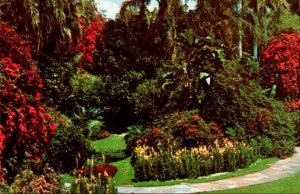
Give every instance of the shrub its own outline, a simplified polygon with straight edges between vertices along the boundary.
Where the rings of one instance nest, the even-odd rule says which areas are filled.
[[[80,111],[81,107],[85,107],[86,109],[93,108],[98,108],[102,107],[103,101],[103,97],[107,92],[108,89],[104,77],[100,76],[96,76],[85,72],[78,71],[71,79],[71,84],[73,89],[72,96],[73,97],[69,98],[67,103],[72,106],[67,110],[67,114],[71,116],[74,112],[77,113]]]
[[[55,173],[53,169],[49,168],[45,168],[43,174],[36,174],[30,169],[24,170],[17,175],[14,179],[14,181],[11,186],[10,188],[12,193],[50,193],[48,194],[54,193],[58,193],[61,191],[60,188],[59,176]]]
[[[130,150],[138,144],[138,143],[142,145],[145,144],[150,146],[156,149],[160,149],[162,150],[174,144],[174,146],[180,149],[184,147],[193,147],[201,145],[210,145],[219,138],[224,137],[224,134],[221,129],[217,124],[213,122],[207,123],[200,117],[197,111],[186,111],[184,112],[177,112],[163,116],[162,118],[156,120],[155,125],[158,127],[147,128],[143,132],[141,127],[135,128],[130,129],[126,138],[127,148]]]
[[[59,126],[57,132],[54,137],[50,145],[47,150],[46,154],[47,160],[49,163],[56,171],[69,173],[70,172],[77,167],[83,165],[88,158],[94,153],[94,149],[91,147],[89,139],[84,135],[84,131],[78,126],[76,126],[71,123],[66,126],[63,125]]]
[[[219,138],[223,136],[223,133],[221,129],[217,124],[213,122],[209,123],[206,123],[203,118],[200,117],[197,112],[193,113],[193,111],[187,111],[182,113],[176,113],[170,116],[170,121],[174,122],[172,123],[166,128],[166,132],[172,136],[176,139],[176,144],[178,144],[182,147],[194,147],[200,145],[210,145]],[[165,125],[161,127],[166,127]]]
[[[68,58],[58,59],[60,60],[54,58],[50,56],[46,56],[42,55],[43,56],[39,56],[37,65],[40,71],[41,71],[41,75],[43,79],[44,88],[43,92],[44,96],[43,103],[50,107],[57,107],[57,109],[65,113],[70,109],[72,110],[72,107],[70,105],[70,97],[72,93],[72,89],[71,80],[72,75],[75,74],[75,68],[70,59]]]
[[[103,118],[101,115],[102,111],[98,108],[93,108],[95,107],[89,108],[81,107],[81,108],[78,112],[73,114],[72,121],[74,124],[75,125],[80,126],[83,130],[86,137],[92,140],[99,139],[100,139],[101,133],[102,128],[104,127],[104,123]],[[110,135],[104,132],[103,132],[103,135]]]
[[[163,107],[159,107],[160,96],[162,92],[161,91],[160,87],[157,80],[155,79],[151,79],[153,80],[145,80],[137,86],[136,91],[132,92],[132,96],[134,103],[135,109],[135,113],[139,115],[146,115],[153,118],[153,117],[157,117],[157,116],[160,111],[160,109]]]
[[[247,129],[246,134],[252,139],[257,139],[259,147],[261,147],[261,154],[265,156],[275,156],[281,158],[285,158],[290,156],[294,153],[295,139],[295,125],[298,117],[293,114],[286,111],[284,105],[280,102],[273,100],[270,105],[271,105],[272,109],[263,109],[257,110],[255,114],[250,118],[246,127]]]
[[[31,53],[31,48],[24,38],[16,33],[15,30],[0,20],[0,40],[1,44],[0,53],[0,68],[1,72],[0,95],[1,102],[0,109],[0,115],[1,119],[0,124],[0,180],[14,177],[18,172],[25,159],[31,159],[40,160],[52,138],[56,130],[56,126],[46,109],[41,105],[41,101],[43,85],[41,77],[37,71],[32,60]],[[8,175],[4,177],[5,173],[4,168]]]
[[[300,75],[299,71],[300,67],[300,35],[283,33],[278,36],[271,41],[266,49],[263,54],[263,61],[261,70],[261,74],[264,78],[262,84],[267,87],[276,86],[276,97],[283,99],[289,97],[293,99],[298,98],[300,93]]]
[[[292,102],[288,102],[286,105],[287,110],[288,110],[292,112],[296,121],[295,124],[295,130],[296,144],[299,145],[300,145],[300,115],[299,117],[300,113],[300,101],[299,99],[297,100]]]

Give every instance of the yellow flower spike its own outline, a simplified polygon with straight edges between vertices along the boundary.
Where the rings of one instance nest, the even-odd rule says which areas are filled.
[[[106,160],[105,155],[102,155],[103,166],[104,165],[106,164]]]
[[[94,165],[94,160],[92,155],[91,163],[91,167],[95,166]]]

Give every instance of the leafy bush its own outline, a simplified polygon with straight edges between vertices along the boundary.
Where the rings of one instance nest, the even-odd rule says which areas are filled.
[[[295,123],[295,132],[296,144],[299,145],[300,145],[300,115],[299,117],[300,113],[300,101],[299,99],[297,100],[292,102],[288,102],[286,105],[287,110],[291,111],[293,114],[296,122]]]
[[[94,151],[90,144],[89,139],[85,135],[83,130],[80,126],[76,126],[71,123],[65,126],[63,125],[59,126],[57,131],[50,145],[47,150],[46,154],[47,160],[49,163],[56,171],[69,173],[78,166],[82,166],[88,158],[90,158]]]
[[[161,89],[156,79],[151,79],[153,80],[145,80],[137,86],[135,91],[132,94],[132,96],[134,103],[135,114],[140,115],[146,115],[153,118],[157,117],[160,112],[161,107],[159,107],[159,101],[161,93]]]
[[[70,96],[72,93],[71,77],[75,72],[75,66],[70,58],[63,58],[58,60],[50,56],[44,55],[46,56],[39,56],[38,62],[37,66],[41,72],[41,75],[43,79],[44,88],[43,93],[45,97],[43,100],[43,103],[50,107],[57,107],[57,109],[65,113],[72,108],[70,104]]]
[[[107,136],[108,135],[109,137],[109,134],[105,133],[102,129],[104,125],[103,117],[101,115],[102,111],[98,108],[90,108],[86,109],[85,107],[81,107],[81,110],[80,108],[79,113],[74,113],[72,118],[72,122],[76,125],[81,127],[85,136],[90,139],[93,140],[102,138],[101,137],[101,135]]]
[[[290,156],[294,153],[295,139],[295,125],[297,121],[298,117],[294,114],[286,111],[286,109],[282,103],[275,100],[269,102],[272,109],[268,109],[264,108],[257,111],[248,121],[246,134],[252,139],[257,139],[258,143],[261,146],[262,154],[266,156],[275,156],[281,158],[285,158]]]
[[[67,111],[68,115],[70,115],[74,112],[78,112],[79,111],[81,107],[92,108],[98,108],[102,107],[103,96],[105,95],[107,89],[108,89],[106,85],[107,85],[103,77],[101,76],[97,76],[84,72],[78,71],[71,79],[72,89],[73,87],[72,97],[70,98],[68,103],[73,106]]]

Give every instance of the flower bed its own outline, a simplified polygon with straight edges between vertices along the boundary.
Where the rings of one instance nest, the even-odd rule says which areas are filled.
[[[228,171],[233,171],[239,168],[243,168],[248,166],[257,159],[256,155],[252,148],[245,144],[241,143],[233,143],[229,141],[223,141],[221,146],[216,140],[214,146],[202,146],[190,148],[189,149],[185,148],[178,150],[173,149],[171,145],[166,151],[156,151],[152,147],[144,145],[135,147],[133,155],[132,162],[135,172],[135,181],[161,180],[168,180],[180,178],[195,178],[219,172]]]

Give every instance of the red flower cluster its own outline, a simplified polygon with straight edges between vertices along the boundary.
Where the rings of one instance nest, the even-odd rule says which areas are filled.
[[[277,96],[282,97],[287,97],[298,98],[300,93],[300,35],[292,34],[281,34],[280,36],[272,40],[264,52],[263,57],[262,71],[264,75],[265,79],[264,81],[266,85],[270,87],[275,84],[277,85]]]
[[[93,175],[96,177],[98,177],[98,175],[101,175],[101,177],[105,176],[105,171],[109,177],[113,177],[117,172],[117,167],[116,167],[112,165],[107,164],[105,165],[99,165],[93,166]],[[82,168],[76,170],[76,174],[78,175],[80,174],[81,176],[85,176],[89,175],[89,170],[86,169],[82,167]]]
[[[287,103],[287,108],[289,111],[293,111],[298,110],[300,109],[300,99],[296,100],[297,101]]]
[[[109,132],[105,130],[101,130],[100,133],[100,138],[106,138],[110,136],[110,133]]]
[[[272,121],[273,115],[272,116],[269,110],[260,110],[255,112],[257,113],[251,118],[250,117],[250,122],[248,122],[248,124],[247,128],[252,130],[253,131],[257,131],[255,132],[260,133],[262,132],[271,125]]]
[[[81,24],[83,33],[83,37],[81,41],[78,44],[75,50],[76,52],[81,53],[83,55],[80,60],[80,66],[84,67],[86,64],[90,64],[94,62],[93,57],[93,53],[96,48],[97,39],[101,38],[100,35],[103,28],[103,20],[102,16],[98,14],[99,15],[96,15],[95,19],[91,21],[90,22],[86,27],[86,25],[82,20]]]
[[[18,162],[22,161],[24,159],[39,159],[44,152],[47,145],[56,131],[56,127],[52,120],[51,116],[47,114],[45,108],[41,106],[40,102],[41,96],[40,90],[43,88],[42,79],[35,69],[32,63],[32,58],[30,53],[31,47],[24,41],[22,36],[18,35],[13,28],[9,27],[6,23],[0,21],[0,40],[1,44],[0,51],[0,80],[0,97],[1,101],[0,110],[0,116],[1,120],[0,127],[0,177],[4,180],[4,173],[2,169],[3,165],[2,161],[9,159],[5,157],[16,157]],[[16,162],[15,166],[22,165]]]
[[[100,173],[102,177],[103,175],[104,177],[104,172],[106,172],[107,173],[109,177],[113,177],[116,173],[117,171],[117,167],[113,166],[114,165],[110,165],[106,164],[108,165],[102,165],[94,166],[93,170],[93,174],[94,176],[98,176]]]
[[[175,127],[176,127],[180,128],[183,133],[184,131],[184,133],[180,135],[184,135],[186,137],[192,138],[201,139],[208,136],[212,136],[216,138],[223,136],[222,130],[221,129],[218,124],[213,122],[208,124],[205,122],[203,118],[202,119],[199,115],[193,114],[195,115],[191,115],[188,117],[184,117],[176,122]]]

